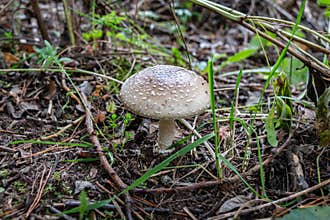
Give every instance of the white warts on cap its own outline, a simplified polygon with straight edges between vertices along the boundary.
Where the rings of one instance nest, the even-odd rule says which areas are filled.
[[[122,86],[120,96],[124,105],[131,111],[142,116],[155,119],[173,119],[184,118],[198,114],[204,111],[209,106],[209,88],[207,83],[203,78],[192,71],[180,67],[168,65],[156,65],[142,70],[128,78]]]

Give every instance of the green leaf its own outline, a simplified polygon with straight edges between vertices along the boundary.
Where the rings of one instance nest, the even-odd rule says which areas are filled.
[[[239,87],[243,73],[241,69],[237,77],[235,86],[234,95],[231,105],[230,116],[229,115],[230,129],[230,133],[231,133],[230,135],[232,136],[232,132],[234,128],[233,125],[234,127],[234,120],[235,104],[236,100]],[[231,145],[233,144],[232,142]]]
[[[317,4],[320,6],[329,7],[330,5],[330,0],[317,0]]]
[[[291,76],[291,82],[292,84],[297,86],[299,84],[305,84],[307,83],[308,73],[308,69],[301,61],[294,57],[286,57],[282,62],[280,69],[284,72],[285,72],[287,76]]]
[[[59,62],[70,63],[68,62],[73,62],[74,60],[70,58],[66,57],[63,57],[59,59]]]
[[[82,33],[83,38],[87,41],[90,41],[91,39],[91,35],[88,31],[87,33]]]
[[[330,206],[323,207],[317,206],[315,206],[313,207],[301,209],[295,209],[293,210],[288,214],[281,218],[279,219],[282,220],[329,220]]]
[[[316,114],[317,120],[317,129],[320,135],[320,146],[329,146],[330,144],[330,88],[327,88],[324,92],[320,97],[317,106]]]
[[[271,46],[272,44],[272,43],[264,38],[263,38],[258,35],[254,35],[250,41],[248,47],[250,49],[258,50],[262,48],[262,47]]]
[[[328,18],[330,18],[330,7],[328,7],[324,13],[324,16]]]
[[[282,106],[278,120],[279,123],[277,127],[281,126],[282,127],[286,127],[290,128],[291,126],[292,116],[292,112],[291,107],[287,104],[281,99],[282,100],[281,102]],[[279,98],[280,97],[276,98],[279,99]]]
[[[81,220],[83,219],[85,214],[86,214],[88,206],[88,202],[87,193],[85,191],[81,191],[80,195],[79,196],[80,204],[78,208],[79,208],[79,219]]]
[[[194,65],[194,67],[201,71],[202,72],[208,71],[207,70],[207,62],[205,61],[199,61],[201,62],[196,62]]]
[[[90,33],[93,40],[96,40],[102,38],[103,34],[102,30],[95,29],[90,32]]]
[[[254,54],[256,51],[256,49],[245,49],[241,51],[240,51],[237,53],[229,57],[228,57],[227,61],[230,62],[238,62],[247,58]]]
[[[275,108],[273,105],[272,108],[271,108],[267,118],[266,121],[265,127],[267,135],[267,139],[269,144],[274,147],[277,147],[278,143],[277,136],[277,132],[276,132],[274,124]]]
[[[179,66],[184,66],[186,65],[186,61],[185,63],[184,58],[182,54],[179,50],[178,48],[174,47],[172,49],[173,58],[174,56],[175,60]]]

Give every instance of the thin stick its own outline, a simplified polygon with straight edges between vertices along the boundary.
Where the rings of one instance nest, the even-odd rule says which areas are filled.
[[[87,130],[90,136],[92,143],[96,146],[96,150],[99,156],[100,162],[103,167],[107,172],[112,180],[120,189],[120,190],[124,190],[127,186],[121,179],[115,171],[111,166],[107,160],[107,159],[103,152],[102,147],[99,141],[95,131],[93,127],[92,115],[90,111],[90,106],[84,93],[81,93],[81,96],[84,107],[85,107],[86,119],[85,123],[86,123]],[[124,195],[126,203],[126,215],[129,220],[133,219],[131,212],[131,208],[132,200],[128,192],[127,191]]]
[[[138,193],[172,193],[186,191],[192,191],[197,190],[201,188],[216,187],[214,186],[220,187],[226,184],[228,184],[236,182],[240,180],[239,176],[235,176],[227,179],[222,179],[218,180],[201,182],[197,183],[193,183],[187,186],[168,188],[163,187],[151,189],[135,189],[131,190],[131,192]],[[277,156],[290,144],[293,133],[290,133],[289,136],[286,141],[283,145],[276,149],[276,151],[265,160],[264,160],[263,164],[264,168],[266,166]],[[253,173],[258,172],[260,168],[260,163],[241,175],[243,177],[252,175]]]
[[[116,82],[120,84],[123,84],[123,82],[112,77],[94,72],[86,70],[70,68],[56,69],[51,69],[53,68],[48,69],[42,68],[31,68],[27,69],[0,69],[0,72],[55,72],[63,72],[63,70],[67,72],[72,72],[83,73],[87,74],[101,77]]]
[[[192,64],[190,54],[184,37],[180,27],[179,21],[175,13],[174,5],[173,0],[172,0],[167,4],[169,4],[171,12],[177,27],[177,29],[179,33],[180,37],[182,40],[184,45],[187,58],[188,58],[189,64],[190,69],[192,69]]]
[[[78,124],[79,123],[83,120],[85,116],[82,116],[80,117],[71,123],[67,125],[61,129],[57,132],[50,135],[41,137],[40,140],[48,140],[59,136],[74,125]]]
[[[265,17],[253,16],[248,16],[245,14],[225,7],[219,4],[206,0],[189,0],[202,6],[218,13],[248,29],[257,34],[261,36],[272,43],[283,49],[286,47],[286,44],[278,40],[271,37],[264,32],[256,28],[248,23],[256,21],[257,23],[257,19],[261,20],[263,19],[268,21],[273,20],[282,23],[286,23],[291,25],[295,25],[295,23],[282,20],[278,19],[273,19]],[[303,62],[307,66],[318,71],[318,72],[322,73],[321,77],[326,81],[330,82],[330,68],[325,67],[318,64],[310,60],[309,58],[295,50],[293,47],[289,47],[288,52]],[[297,26],[304,30],[309,31],[327,42],[330,40],[315,31],[309,29],[300,25]],[[262,27],[263,23],[260,24]]]
[[[246,214],[254,211],[263,209],[272,205],[273,205],[291,200],[303,195],[307,194],[318,189],[330,184],[330,179],[328,179],[314,186],[304,190],[291,195],[274,201],[247,209],[241,210],[239,214]],[[234,212],[231,212],[216,216],[207,219],[209,220],[213,220],[226,219],[237,214],[237,211],[232,211]]]
[[[50,44],[51,42],[50,37],[49,37],[47,28],[46,27],[44,20],[41,14],[40,7],[39,9],[39,4],[38,0],[31,0],[31,4],[36,17],[40,32],[42,36],[43,40],[47,40]]]
[[[179,119],[180,122],[184,125],[191,131],[199,138],[202,138],[202,135],[198,133],[198,131],[191,126],[189,122],[184,119]],[[213,160],[215,160],[215,156],[214,151],[207,141],[203,143],[206,148],[209,152]]]
[[[0,14],[2,14],[5,10],[8,6],[9,8],[9,6],[13,1],[14,3],[14,0],[10,0],[0,11]]]
[[[44,189],[47,183],[49,178],[52,174],[52,169],[49,170],[48,174],[44,180],[44,178],[47,168],[45,164],[44,167],[40,180],[38,189],[37,194],[29,208],[25,216],[27,218],[28,218],[32,211],[35,209],[39,202],[42,196],[43,192]],[[55,170],[55,167],[54,168]]]
[[[69,34],[70,41],[71,45],[75,45],[75,39],[73,27],[73,23],[70,9],[69,8],[69,2],[68,4],[67,0],[63,0],[62,3],[63,1],[64,12],[66,17],[66,21]]]
[[[184,207],[183,209],[189,216],[192,220],[198,220],[191,212],[187,207]]]

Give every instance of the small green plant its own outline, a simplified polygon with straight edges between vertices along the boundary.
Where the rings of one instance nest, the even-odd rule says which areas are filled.
[[[116,136],[116,132],[115,131],[121,124],[121,122],[123,127],[122,129],[123,131],[120,136],[121,140],[121,144],[120,146],[123,147],[123,146],[127,141],[132,139],[132,133],[128,131],[126,131],[126,129],[130,122],[132,122],[134,119],[130,113],[125,113],[124,115],[120,116],[118,116],[118,115],[114,113],[107,117],[107,121],[111,130],[112,130],[112,137],[114,137]],[[118,143],[114,143],[115,148],[116,147],[119,146]],[[123,140],[124,136],[125,138],[125,142]]]
[[[0,178],[4,179],[8,177],[9,176],[9,172],[8,169],[4,169],[0,171]]]
[[[56,188],[53,184],[49,183],[50,184],[47,184],[44,190],[45,193],[48,194],[46,193],[51,193],[56,192],[57,189]]]
[[[48,41],[44,41],[44,47],[42,48],[38,48],[36,47],[34,48],[37,54],[38,58],[38,64],[40,64],[45,68],[47,68],[55,64],[59,65],[60,64],[63,62],[68,62],[73,61],[69,58],[65,57],[59,58],[56,48],[53,47]]]
[[[95,41],[102,38],[103,34],[102,30],[96,29],[94,29],[88,32],[86,32],[82,34],[83,38],[87,41],[91,41],[91,40]]]
[[[115,113],[114,113],[109,116],[107,118],[108,127],[109,127],[111,131],[112,129],[112,134],[111,136],[112,138],[115,137],[116,132],[115,131],[116,128],[119,127],[119,122],[118,115]]]
[[[25,193],[27,189],[26,186],[27,188],[27,183],[26,183],[22,181],[18,180],[19,181],[15,181],[14,184],[15,189],[20,193]]]
[[[53,179],[57,182],[61,181],[61,175],[59,171],[55,171],[53,174]]]
[[[292,106],[290,84],[288,79],[284,74],[280,74],[275,80],[273,84],[274,90],[274,95],[275,95],[273,104],[269,112],[266,122],[265,127],[267,134],[267,139],[270,144],[275,148],[278,144],[277,137],[277,133],[276,129],[282,128],[289,129],[291,128],[293,111]]]
[[[299,87],[304,86],[306,85],[308,76],[308,68],[304,66],[304,65],[301,61],[294,57],[287,57],[285,58],[284,58],[282,63],[280,67],[279,68],[282,72],[284,74],[289,78],[290,82],[293,86]]]

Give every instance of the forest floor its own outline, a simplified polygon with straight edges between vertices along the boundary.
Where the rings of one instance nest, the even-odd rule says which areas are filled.
[[[0,219],[125,219],[177,219],[227,219],[235,216],[241,219],[253,219],[284,216],[293,209],[327,205],[330,203],[329,192],[329,147],[320,147],[314,102],[305,96],[309,68],[293,56],[287,55],[279,69],[287,78],[278,73],[270,80],[270,86],[264,89],[270,69],[281,53],[282,49],[269,42],[260,42],[251,31],[209,10],[195,5],[187,1],[175,2],[175,14],[170,4],[160,0],[136,1],[79,1],[67,1],[71,12],[75,44],[73,47],[62,1],[10,1],[0,6]],[[208,80],[207,62],[213,56],[214,63],[214,92],[220,151],[225,159],[221,161],[222,175],[219,179],[213,156],[205,147],[205,143],[214,148],[214,138],[209,139],[185,154],[174,154],[186,146],[191,146],[199,140],[195,133],[210,138],[214,130],[211,110],[207,110],[202,114],[185,120],[194,128],[194,134],[183,121],[177,121],[177,141],[172,157],[157,153],[158,121],[140,117],[125,109],[119,97],[121,85],[129,76],[146,67],[158,64],[168,64],[191,68]],[[222,1],[217,2],[249,15],[265,16],[295,22],[301,3],[297,1]],[[326,19],[322,15],[325,9],[310,0],[306,6],[301,24],[325,34],[327,24]],[[279,119],[283,116],[270,116],[276,91],[289,87],[291,98],[289,123]],[[110,201],[100,202],[114,197],[132,183],[132,189]],[[322,60],[323,53],[311,51],[307,46],[303,48]],[[307,41],[318,43],[310,34],[301,33]],[[100,207],[94,208],[87,205],[87,201],[97,203]],[[289,77],[291,84],[287,87],[280,87],[286,83]],[[244,70],[238,85],[239,70]],[[38,13],[43,19],[38,20]]]

